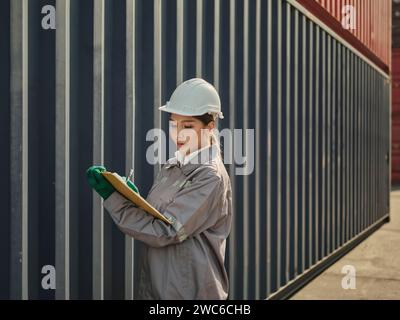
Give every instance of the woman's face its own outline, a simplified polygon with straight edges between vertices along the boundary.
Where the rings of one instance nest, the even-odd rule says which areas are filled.
[[[188,154],[196,150],[209,145],[211,131],[214,127],[214,121],[211,121],[208,125],[204,125],[201,121],[191,116],[185,116],[171,113],[169,125],[170,132],[170,136],[176,145],[178,150],[184,154]]]

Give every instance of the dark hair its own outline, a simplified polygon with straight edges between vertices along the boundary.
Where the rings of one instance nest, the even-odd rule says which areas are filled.
[[[213,115],[208,113],[205,113],[205,114],[198,116],[192,116],[195,118],[201,121],[204,125],[208,125],[211,121],[215,120]]]
[[[205,113],[205,114],[198,116],[192,116],[195,118],[201,121],[204,125],[208,125],[211,121],[215,121],[216,119],[214,115],[213,114]],[[218,155],[222,160],[222,155],[220,143],[217,137],[213,132],[211,135],[211,144],[215,145],[217,147]]]

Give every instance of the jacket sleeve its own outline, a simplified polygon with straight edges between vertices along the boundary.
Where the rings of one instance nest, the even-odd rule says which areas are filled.
[[[144,242],[150,246],[157,247],[161,247],[181,242],[192,235],[205,230],[215,224],[219,218],[218,213],[215,209],[219,202],[221,194],[221,178],[211,172],[207,172],[194,179],[190,185],[180,190],[176,195],[174,200],[168,205],[163,213],[173,223],[169,225],[161,220],[155,218],[123,197],[118,192],[114,192],[109,198],[104,201],[104,206],[109,213],[116,224],[122,232]]]

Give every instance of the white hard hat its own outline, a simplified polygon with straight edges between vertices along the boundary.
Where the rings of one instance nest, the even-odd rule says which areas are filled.
[[[217,91],[211,84],[200,78],[194,78],[184,82],[177,87],[173,93],[169,101],[167,101],[166,105],[159,107],[159,110],[176,114],[190,116],[198,116],[207,113],[215,115],[222,119],[224,118],[221,109],[221,102]]]

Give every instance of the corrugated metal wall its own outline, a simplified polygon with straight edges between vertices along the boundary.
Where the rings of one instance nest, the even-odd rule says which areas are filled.
[[[391,180],[393,185],[400,185],[400,48],[393,48],[392,52],[393,56],[392,61],[393,61],[392,72],[392,158],[391,156],[392,163]]]
[[[145,149],[153,142],[146,141],[147,130],[154,128],[167,128],[167,118],[156,109],[167,100],[177,84],[191,77],[200,76],[213,83],[220,92],[225,117],[218,128],[255,129],[255,172],[246,176],[235,175],[235,165],[228,165],[234,192],[234,214],[233,229],[228,242],[226,264],[230,279],[230,298],[254,299],[285,296],[284,292],[306,281],[324,265],[362,239],[389,217],[389,152],[390,86],[387,76],[303,14],[303,10],[292,1],[199,0],[195,1],[127,0],[13,0],[0,2],[0,19],[1,71],[0,75],[1,169],[10,174],[0,181],[0,199],[3,206],[3,219],[0,225],[0,298],[62,299],[67,298],[132,299],[136,288],[141,244],[119,232],[103,209],[99,197],[93,195],[86,182],[85,171],[92,163],[103,164],[111,170],[123,173],[135,168],[135,181],[145,195],[158,169],[146,163]],[[57,30],[41,29],[41,8],[49,3],[56,6]],[[57,290],[43,290],[41,286],[43,265],[54,265],[57,272]]]
[[[392,0],[318,0],[314,0],[322,6],[330,14],[338,21],[341,23],[343,19],[343,7],[347,5],[355,7],[356,19],[356,29],[348,29],[353,34],[365,45],[383,61],[386,65],[390,66],[391,52],[391,35],[388,31],[391,27],[391,4]]]
[[[391,166],[392,167],[391,174],[391,180],[393,185],[400,185],[400,2],[393,0],[392,27],[392,68],[391,72],[392,82],[392,143]]]

